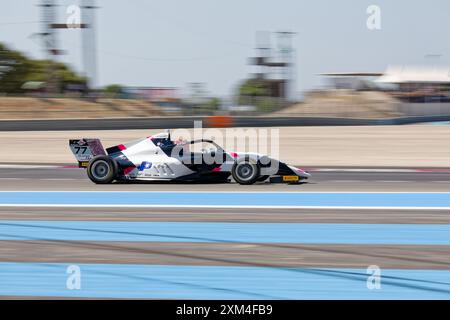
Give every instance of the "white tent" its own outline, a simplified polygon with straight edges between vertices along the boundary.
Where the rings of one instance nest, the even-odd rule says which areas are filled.
[[[416,83],[430,83],[441,84],[450,83],[450,68],[426,67],[398,66],[390,66],[379,78],[375,80],[377,83],[388,84]]]

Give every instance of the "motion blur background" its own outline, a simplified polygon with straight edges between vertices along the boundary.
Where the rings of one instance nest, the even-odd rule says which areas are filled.
[[[270,0],[171,0],[159,1],[137,0],[18,0],[1,2],[0,18],[0,298],[37,297],[233,299],[450,299],[450,147],[450,80],[449,1],[365,0],[326,1]],[[228,127],[252,129],[256,127],[279,133],[279,158],[313,173],[308,183],[293,185],[260,182],[246,187],[235,183],[211,184],[133,183],[93,184],[76,164],[67,140],[78,138],[100,138],[105,148],[155,134],[167,128],[193,128],[195,120],[202,120],[203,126],[226,131]],[[381,270],[382,287],[374,290],[366,280],[373,270]],[[81,271],[81,288],[70,287],[74,269]]]
[[[121,1],[67,0],[17,1],[4,3],[0,12],[0,119],[132,117],[191,115],[246,115],[363,118],[392,118],[412,116],[450,116],[449,42],[445,40],[450,23],[447,15],[450,5],[447,1],[363,1],[280,1],[275,4],[269,1],[230,1],[214,4],[204,0],[188,1],[135,1],[125,4]]]
[[[109,143],[119,143],[145,133],[124,130],[139,129],[192,128],[195,120],[203,120],[204,127],[292,127],[281,131],[281,156],[288,161],[310,165],[441,167],[450,166],[446,142],[450,117],[450,95],[449,42],[445,41],[450,24],[447,14],[450,4],[445,1],[350,1],[345,2],[321,1],[232,1],[213,4],[205,0],[188,1],[135,1],[125,4],[121,1],[67,0],[21,0],[2,4],[0,15],[0,138],[4,152],[0,156],[0,162],[71,163],[72,156],[65,147],[66,139],[89,133],[80,130],[103,130],[91,133]],[[427,128],[421,125],[393,128],[392,125],[428,123]],[[117,134],[108,130],[123,130]],[[50,133],[56,130],[66,133]]]

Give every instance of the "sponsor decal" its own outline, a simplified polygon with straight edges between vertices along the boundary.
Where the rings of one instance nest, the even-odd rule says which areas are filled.
[[[89,163],[88,161],[80,161],[79,163],[79,167],[82,168],[87,168]]]
[[[283,181],[286,182],[292,182],[299,181],[299,177],[297,176],[283,176]]]
[[[92,158],[92,154],[88,146],[86,145],[83,146],[78,144],[72,144],[74,145],[70,145],[70,147],[77,160],[81,162],[88,161]]]
[[[139,168],[139,171],[144,171],[142,170],[150,169],[152,167],[152,163],[150,162],[145,161],[143,162],[142,162]]]

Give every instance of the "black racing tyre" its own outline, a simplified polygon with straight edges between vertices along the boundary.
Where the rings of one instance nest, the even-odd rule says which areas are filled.
[[[256,182],[260,176],[260,168],[258,164],[253,162],[248,159],[244,159],[236,162],[233,166],[231,171],[233,179],[237,182],[242,185],[250,185]]]
[[[118,166],[116,162],[112,159],[107,156],[100,155],[91,159],[88,165],[87,170],[87,174],[90,180],[97,184],[107,184],[112,182],[116,179],[118,171]]]
[[[269,177],[269,175],[262,175],[264,176],[260,176],[257,180],[257,182],[261,182],[266,181]]]

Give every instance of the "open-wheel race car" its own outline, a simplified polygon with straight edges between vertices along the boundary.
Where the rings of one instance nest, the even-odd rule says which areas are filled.
[[[170,139],[170,132],[165,132],[160,134],[144,138],[128,143],[118,145],[104,149],[100,140],[84,138],[70,140],[69,145],[78,162],[79,167],[86,168],[88,177],[96,184],[106,184],[115,181],[175,181],[198,182],[231,182],[231,177],[240,184],[247,185],[262,181],[296,183],[301,182],[309,178],[310,174],[303,170],[261,154],[228,152],[211,140],[204,139],[189,141],[175,142]]]

